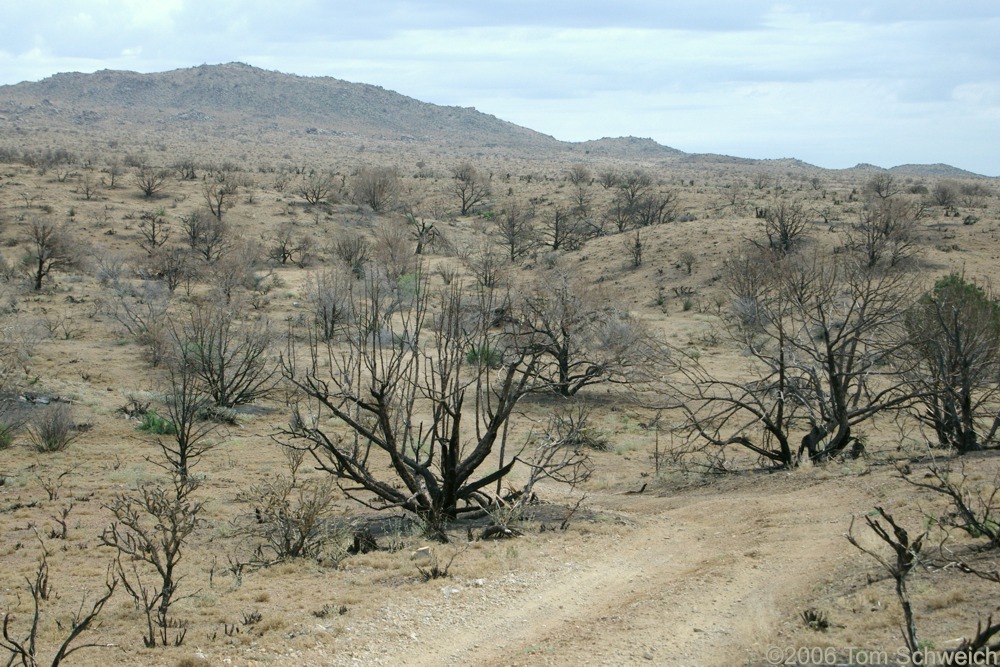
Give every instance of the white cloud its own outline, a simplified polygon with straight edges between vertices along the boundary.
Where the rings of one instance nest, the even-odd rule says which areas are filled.
[[[959,166],[1000,175],[1000,158],[989,155],[982,137],[998,114],[1000,82],[1000,7],[992,0],[970,0],[960,3],[913,3],[909,0],[800,0],[784,3],[762,0],[730,0],[698,3],[640,0],[612,3],[596,0],[509,0],[499,3],[375,0],[364,3],[316,0],[216,0],[212,2],[123,0],[40,0],[28,6],[1,4],[0,21],[10,33],[0,50],[0,84],[40,78],[59,71],[122,68],[149,71],[236,60],[271,69],[307,75],[325,75],[383,86],[426,101],[472,107],[568,140],[626,134],[649,136],[690,151],[717,151],[756,157],[796,156],[827,166],[845,166],[845,162],[952,161]]]

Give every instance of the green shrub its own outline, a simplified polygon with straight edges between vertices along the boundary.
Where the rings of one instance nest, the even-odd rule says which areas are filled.
[[[471,364],[492,369],[499,368],[502,364],[502,355],[500,351],[489,346],[473,346],[466,355],[466,361]]]
[[[166,418],[159,415],[155,409],[150,409],[143,415],[141,423],[138,430],[158,435],[172,435],[176,433],[176,428],[174,424]]]
[[[15,429],[10,425],[4,423],[0,423],[0,451],[8,449],[13,443]]]

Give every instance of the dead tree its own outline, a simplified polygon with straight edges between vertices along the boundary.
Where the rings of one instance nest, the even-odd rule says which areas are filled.
[[[470,163],[463,163],[453,170],[452,192],[460,199],[460,215],[464,216],[469,214],[477,206],[490,196],[490,188],[489,179],[485,177]]]
[[[567,180],[575,186],[584,186],[589,185],[593,179],[592,171],[584,164],[573,164],[567,171]]]
[[[149,167],[141,167],[134,176],[135,183],[139,188],[145,198],[151,198],[165,186],[168,173],[164,170],[156,170]],[[113,184],[109,187],[114,187]]]
[[[884,263],[891,267],[897,265],[915,255],[919,245],[916,235],[916,226],[923,212],[922,208],[911,203],[898,199],[881,199],[865,206],[862,210],[859,218],[847,234],[846,246],[852,251],[858,254],[870,268]]]
[[[151,268],[154,275],[165,283],[171,294],[183,283],[187,284],[190,292],[190,283],[198,272],[196,259],[189,249],[175,247],[168,249],[161,249],[151,257]]]
[[[648,195],[654,184],[652,177],[649,173],[642,169],[636,168],[621,175],[618,180],[617,185],[619,192],[623,199],[625,208],[631,211],[636,209],[640,201]]]
[[[538,240],[534,224],[534,208],[514,199],[510,199],[495,220],[495,228],[498,240],[498,245],[504,249],[511,264],[517,264],[537,247]]]
[[[166,243],[170,236],[170,228],[165,218],[165,213],[162,208],[155,211],[146,211],[141,214],[138,226],[140,237],[138,241],[139,246],[150,256]]]
[[[335,269],[324,269],[309,278],[306,285],[307,299],[313,308],[315,331],[324,340],[332,339],[343,330],[349,321],[353,305],[353,280],[346,270]]]
[[[398,196],[400,188],[398,175],[395,169],[382,166],[376,167],[366,166],[359,169],[352,180],[352,191],[353,201],[358,204],[366,205],[375,213],[383,212],[392,206]]]
[[[800,201],[781,198],[776,198],[767,208],[763,209],[758,217],[762,218],[763,231],[766,238],[766,245],[756,241],[752,242],[760,248],[766,248],[781,254],[787,254],[800,244],[806,234],[808,223],[805,209]]]
[[[9,652],[8,667],[18,663],[23,667],[38,667],[41,663],[39,656],[39,626],[41,618],[41,601],[47,599],[50,589],[47,553],[43,553],[34,581],[26,579],[29,593],[32,601],[31,623],[26,636],[20,639],[14,637],[13,630],[14,615],[6,611],[3,616],[1,647]],[[108,645],[91,643],[72,646],[92,625],[116,590],[119,580],[109,568],[105,592],[85,611],[85,598],[71,620],[68,634],[58,647],[50,663],[51,667],[58,667],[64,659],[81,649],[89,648],[108,647]]]
[[[203,197],[211,213],[218,221],[222,221],[224,213],[235,205],[235,199],[239,191],[237,184],[223,174],[216,178],[206,180],[202,188]]]
[[[400,299],[384,281],[369,276],[364,293],[348,325],[345,344],[336,346],[313,335],[306,350],[298,350],[292,338],[282,361],[285,376],[300,396],[284,435],[290,444],[309,447],[319,467],[335,476],[347,496],[373,508],[398,507],[417,514],[430,532],[441,536],[446,523],[468,512],[480,512],[501,502],[487,489],[510,473],[518,458],[503,455],[508,422],[518,401],[534,387],[538,356],[511,331],[491,326],[494,314],[507,305],[495,291],[481,288],[471,300],[456,283],[443,291],[433,311],[425,279],[420,278],[414,298]],[[331,416],[347,431],[345,435],[327,426]]]
[[[578,250],[589,235],[585,222],[580,218],[569,214],[565,209],[557,208],[542,222],[542,237],[544,241],[553,251],[566,250]]]
[[[308,204],[313,206],[328,202],[337,193],[337,187],[331,175],[316,173],[303,180],[296,191],[305,199]]]
[[[181,225],[191,249],[204,258],[206,262],[211,263],[218,261],[230,240],[228,225],[218,218],[210,216],[199,210],[181,218]]]
[[[946,497],[951,501],[950,511],[939,518],[937,523],[944,527],[953,527],[963,531],[974,538],[984,538],[989,548],[1000,548],[1000,525],[997,520],[1000,516],[1000,474],[995,475],[992,480],[984,484],[976,483],[970,480],[963,462],[958,466],[958,470],[953,470],[950,464],[943,465],[933,460],[926,474],[919,478],[908,474],[900,475],[904,480],[915,487],[928,490]]]
[[[28,252],[27,261],[31,269],[32,282],[35,290],[41,290],[44,279],[50,275],[54,270],[72,266],[77,261],[77,254],[71,234],[66,227],[44,220],[35,220],[30,223],[27,238]]]
[[[645,371],[652,367],[660,354],[654,341],[646,329],[627,312],[604,304],[590,294],[586,288],[565,278],[537,285],[524,294],[516,310],[517,325],[521,331],[527,333],[538,359],[539,374],[545,386],[565,397],[573,396],[586,387],[597,384],[629,384],[646,377]]]
[[[286,265],[290,261],[301,266],[307,263],[310,249],[314,243],[308,237],[295,235],[295,226],[291,221],[281,223],[276,231],[267,250],[268,258],[282,265]]]
[[[894,579],[897,596],[902,607],[904,618],[903,637],[911,656],[920,651],[915,620],[907,586],[907,578],[918,563],[920,553],[926,533],[920,534],[916,539],[911,541],[908,532],[896,523],[892,516],[880,507],[875,507],[876,511],[888,525],[892,532],[871,515],[864,516],[866,523],[876,536],[894,551],[895,561],[888,560],[875,551],[862,546],[853,535],[853,518],[846,538],[854,546],[880,563]]]
[[[111,295],[105,303],[104,312],[117,321],[121,328],[143,347],[148,360],[153,367],[158,367],[163,361],[167,351],[170,301],[169,296],[164,290],[161,283],[145,281],[136,286],[126,283],[114,283]]]
[[[726,263],[726,284],[733,298],[733,309],[726,323],[725,334],[745,351],[748,361],[741,378],[720,377],[708,372],[690,355],[678,366],[679,381],[674,384],[680,409],[686,414],[688,435],[717,447],[738,445],[754,452],[773,465],[795,466],[803,455],[818,463],[846,452],[860,453],[863,446],[856,438],[854,427],[886,411],[906,407],[914,397],[899,381],[902,371],[888,363],[901,346],[898,331],[906,305],[910,300],[910,277],[899,271],[872,270],[847,258],[834,261],[753,255],[732,260]]]
[[[889,173],[877,173],[866,181],[863,188],[864,193],[872,199],[878,199],[884,201],[892,199],[902,192],[902,184],[897,180],[895,176]]]
[[[677,193],[673,191],[664,191],[656,193],[651,193],[642,197],[631,206],[633,224],[638,227],[644,227],[667,223],[676,220],[679,208],[679,203]]]
[[[429,221],[422,217],[418,218],[414,213],[411,212],[406,214],[406,223],[412,238],[416,243],[414,254],[419,255],[423,255],[427,247],[432,246],[440,238],[440,233],[433,222]]]
[[[213,399],[202,382],[197,356],[174,332],[174,353],[166,365],[167,386],[165,396],[166,415],[172,427],[169,440],[165,441],[161,439],[157,442],[165,461],[161,466],[185,484],[189,482],[190,470],[215,444],[209,437],[218,427],[218,423],[208,418],[208,412],[213,405]]]
[[[268,321],[260,319],[241,322],[232,308],[216,305],[195,309],[178,336],[181,346],[190,352],[190,361],[205,390],[217,406],[228,408],[249,404],[269,394],[273,389],[278,370],[271,356],[273,337]]]
[[[192,480],[182,481],[174,474],[168,486],[147,485],[131,493],[121,494],[105,506],[116,518],[101,534],[101,543],[118,551],[117,573],[125,589],[146,618],[147,630],[143,638],[146,647],[181,645],[187,632],[182,624],[174,623],[170,613],[171,606],[178,600],[178,588],[182,578],[177,570],[185,546],[198,524],[202,503],[191,498],[198,485]],[[157,584],[150,583],[149,568],[155,572]]]
[[[348,266],[355,277],[362,277],[365,272],[365,265],[370,261],[372,254],[372,244],[367,238],[358,234],[343,234],[336,239],[330,250],[335,257]]]

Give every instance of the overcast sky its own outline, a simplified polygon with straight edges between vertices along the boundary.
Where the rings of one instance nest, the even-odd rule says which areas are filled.
[[[121,69],[149,72],[236,61],[267,69],[375,84],[427,102],[474,108],[570,142],[631,134],[690,152],[713,152],[752,158],[795,157],[823,167],[844,168],[864,161],[882,166],[942,162],[990,176],[1000,176],[1000,2],[993,0],[814,0],[775,2],[760,0],[459,0],[331,0],[0,0],[0,84],[39,80],[58,72]]]

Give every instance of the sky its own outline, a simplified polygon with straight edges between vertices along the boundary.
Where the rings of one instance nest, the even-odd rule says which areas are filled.
[[[36,81],[56,73],[112,69],[152,72],[232,61],[304,76],[324,76],[381,86],[425,102],[470,107],[566,141],[637,135],[691,153],[717,153],[752,158],[797,158],[825,168],[846,168],[862,162],[885,167],[915,163],[945,163],[988,176],[1000,176],[1000,3],[994,0],[810,0],[779,2],[760,0],[398,0],[29,0],[0,0],[0,84]]]

